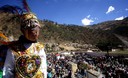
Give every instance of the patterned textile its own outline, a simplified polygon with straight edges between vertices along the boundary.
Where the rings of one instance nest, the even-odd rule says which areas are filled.
[[[16,72],[16,78],[44,78],[43,75],[44,74],[40,71],[41,59],[41,58],[38,54],[39,51],[43,48],[43,45],[39,43],[34,43],[34,45],[32,44],[29,48],[24,51],[20,51],[16,52],[16,50],[13,50],[13,53],[15,57],[15,61],[16,65],[15,64]],[[37,53],[35,53],[36,51]]]
[[[1,63],[0,67],[1,69],[0,72],[0,78],[47,78],[47,70],[46,55],[44,51],[44,47],[42,43],[36,42],[28,41],[22,36],[21,36],[18,41],[15,41],[11,44],[7,46],[2,46],[2,49],[0,46],[0,65]]]

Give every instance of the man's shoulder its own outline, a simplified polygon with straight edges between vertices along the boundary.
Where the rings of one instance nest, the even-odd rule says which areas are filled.
[[[25,50],[25,48],[22,43],[21,43],[18,41],[12,41],[12,43],[11,41],[9,45],[8,45],[11,50],[16,51],[21,51]]]
[[[7,51],[8,47],[7,45],[0,45],[0,52]]]
[[[0,67],[1,70],[1,67],[3,64],[5,60],[7,54],[8,46],[6,45],[0,45],[0,64],[1,62]]]

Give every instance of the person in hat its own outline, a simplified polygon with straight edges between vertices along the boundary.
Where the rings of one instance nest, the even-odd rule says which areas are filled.
[[[7,46],[6,51],[6,59],[4,61],[3,66],[0,71],[1,77],[6,78],[47,78],[47,67],[46,58],[46,54],[44,50],[44,46],[39,42],[37,41],[40,33],[40,29],[41,27],[37,18],[33,13],[27,12],[28,13],[23,13],[21,16],[21,24],[20,29],[21,27],[21,33],[22,31],[23,35],[21,35],[17,41],[10,42]]]
[[[26,10],[27,11],[23,11],[20,7],[14,6],[6,5],[1,8],[0,7],[0,11],[5,12],[11,12],[15,14],[13,15],[17,15],[20,21],[20,29],[23,34],[20,36],[18,40],[14,41],[10,41],[6,42],[7,41],[2,41],[0,40],[1,43],[5,45],[0,46],[0,78],[47,78],[47,67],[46,58],[46,54],[44,50],[44,47],[42,43],[38,42],[38,38],[40,33],[40,30],[41,26],[35,14],[32,13],[28,5],[26,0],[22,0],[23,6],[24,6],[24,10]],[[0,32],[0,36],[4,38],[7,38],[2,34]]]

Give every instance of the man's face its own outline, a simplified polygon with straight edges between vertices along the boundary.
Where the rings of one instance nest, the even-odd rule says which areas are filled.
[[[27,26],[28,24],[28,27],[24,29],[22,30],[24,31],[22,31],[24,35],[28,40],[33,41],[37,41],[37,40],[39,36],[40,29],[40,25],[37,19],[31,19],[27,21],[25,22],[27,22],[26,25]]]

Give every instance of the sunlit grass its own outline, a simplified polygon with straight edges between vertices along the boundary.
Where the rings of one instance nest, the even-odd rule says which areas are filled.
[[[128,54],[128,50],[120,50],[113,52],[108,52],[111,54]]]

